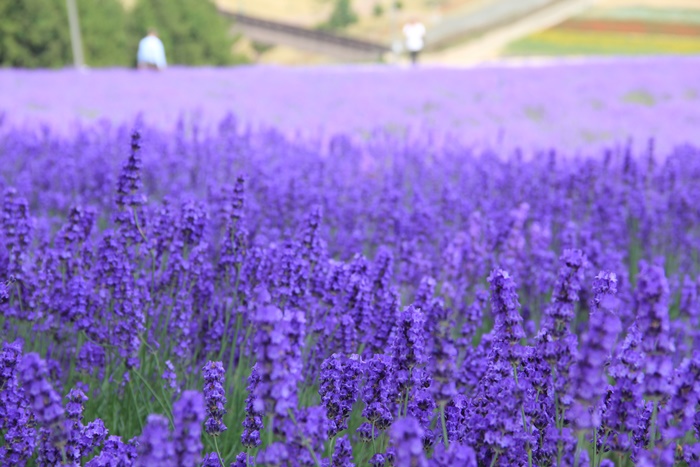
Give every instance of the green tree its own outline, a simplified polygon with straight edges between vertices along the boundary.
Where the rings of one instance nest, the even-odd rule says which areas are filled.
[[[0,0],[0,65],[4,66],[34,68],[39,67],[60,67],[69,64],[72,60],[70,44],[67,12],[65,0]]]
[[[352,9],[351,0],[335,0],[334,8],[328,20],[321,25],[321,29],[334,30],[342,29],[358,21],[358,16]]]
[[[214,4],[209,0],[139,0],[131,13],[130,31],[134,56],[140,38],[151,28],[155,28],[164,45],[169,63],[192,65],[227,65],[235,62],[231,49],[234,40],[229,33],[229,22],[219,14]]]
[[[131,49],[127,28],[127,14],[119,0],[78,0],[78,7],[85,59],[88,66],[96,67],[103,66],[130,66],[134,61],[135,51]]]

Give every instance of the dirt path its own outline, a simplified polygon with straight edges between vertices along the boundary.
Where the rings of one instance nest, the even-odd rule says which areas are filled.
[[[501,50],[509,43],[534,32],[554,26],[584,11],[591,6],[594,0],[569,0],[560,2],[501,28],[496,29],[473,41],[454,47],[442,52],[427,54],[424,58],[424,62],[432,64],[455,65],[467,65],[477,63],[497,57]]]

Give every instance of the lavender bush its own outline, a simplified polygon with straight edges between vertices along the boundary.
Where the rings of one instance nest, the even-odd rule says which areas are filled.
[[[700,245],[700,147],[685,143],[663,153],[649,145],[616,144],[599,153],[577,157],[562,147],[525,156],[475,148],[453,139],[416,135],[410,138],[379,132],[362,142],[341,134],[330,139],[290,137],[272,129],[252,129],[229,115],[212,131],[182,124],[170,132],[137,121],[134,126],[88,126],[69,135],[7,128],[0,134],[0,308],[0,465],[175,466],[472,466],[697,465],[700,461],[700,314],[698,249]]]

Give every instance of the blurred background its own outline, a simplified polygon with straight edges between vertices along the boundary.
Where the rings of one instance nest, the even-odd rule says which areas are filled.
[[[700,54],[700,0],[215,0],[0,0],[0,65],[4,67],[59,68],[73,65],[91,67],[135,67],[138,43],[149,28],[157,28],[170,64],[219,66],[252,63],[295,65],[350,63],[407,63],[402,27],[410,18],[423,22],[427,31],[420,61],[425,64],[455,66],[499,60],[534,60],[559,57],[689,54]]]

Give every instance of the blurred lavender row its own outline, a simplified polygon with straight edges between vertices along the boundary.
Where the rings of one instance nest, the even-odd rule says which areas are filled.
[[[243,124],[272,126],[285,133],[327,138],[340,132],[364,139],[376,129],[399,135],[420,133],[427,130],[460,138],[466,145],[531,150],[555,147],[573,152],[635,139],[639,144],[653,135],[664,151],[695,136],[700,119],[700,61],[695,57],[643,58],[624,60],[594,59],[514,67],[504,64],[465,69],[432,68],[404,69],[377,66],[355,67],[344,66],[308,68],[238,67],[233,69],[175,68],[159,74],[143,74],[132,70],[44,71],[0,70],[0,89],[13,89],[0,97],[0,112],[5,110],[6,125],[34,127],[45,122],[55,131],[70,132],[78,125],[102,121],[120,124],[132,121],[142,111],[150,124],[169,131],[180,117],[203,128],[213,128],[229,111],[241,116]]]

